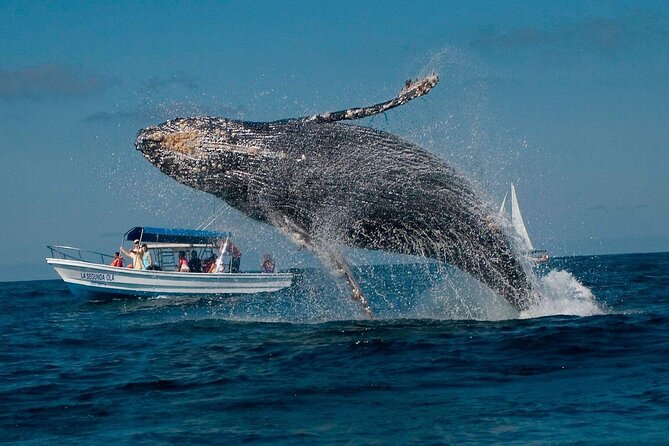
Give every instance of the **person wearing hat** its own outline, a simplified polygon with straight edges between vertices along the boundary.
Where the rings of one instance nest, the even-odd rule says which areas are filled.
[[[143,270],[142,257],[142,252],[140,246],[140,242],[137,238],[133,243],[133,248],[129,252],[124,250],[123,246],[120,247],[120,251],[125,255],[132,259],[132,265],[128,267],[138,270]]]

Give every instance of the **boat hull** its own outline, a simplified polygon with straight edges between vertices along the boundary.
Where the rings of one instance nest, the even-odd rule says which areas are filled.
[[[293,274],[289,273],[186,273],[182,272],[134,270],[130,268],[122,268],[75,260],[47,258],[47,263],[51,265],[68,286],[73,294],[82,295],[166,296],[192,296],[238,294],[273,292],[291,286]]]

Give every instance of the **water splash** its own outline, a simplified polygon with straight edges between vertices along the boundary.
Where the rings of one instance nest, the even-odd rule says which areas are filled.
[[[537,279],[537,288],[541,297],[539,301],[527,310],[520,313],[520,318],[526,319],[545,316],[560,315],[591,316],[605,314],[605,311],[597,303],[594,295],[589,288],[580,283],[571,273],[563,270],[553,270]]]
[[[354,269],[373,308],[375,321],[391,321],[407,319],[453,321],[461,320],[494,321],[535,318],[562,315],[587,316],[606,314],[589,288],[585,287],[568,271],[554,270],[537,279],[536,287],[543,298],[528,310],[519,313],[505,300],[467,274],[453,267],[436,262],[358,266]],[[149,312],[166,312],[173,316],[175,321],[216,319],[243,322],[306,324],[366,319],[356,302],[350,299],[350,292],[347,286],[326,268],[309,268],[296,271],[295,283],[290,288],[269,294],[210,297],[164,297],[141,299],[126,299],[90,303],[94,305],[120,305],[123,313]]]

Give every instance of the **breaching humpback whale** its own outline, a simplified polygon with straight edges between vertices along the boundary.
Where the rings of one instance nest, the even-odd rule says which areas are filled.
[[[326,262],[339,268],[353,288],[353,295],[371,316],[369,306],[345,259],[335,248],[340,245],[427,257],[451,264],[465,271],[503,297],[518,310],[528,309],[533,295],[528,275],[496,219],[463,175],[426,150],[387,132],[339,122],[381,113],[425,94],[438,82],[437,75],[433,75],[405,86],[395,99],[370,106],[270,122],[251,122],[204,116],[174,119],[138,132],[135,145],[151,163],[180,183],[215,195],[253,219],[271,224],[314,251]]]

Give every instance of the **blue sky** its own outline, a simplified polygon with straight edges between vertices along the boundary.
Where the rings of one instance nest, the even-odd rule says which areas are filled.
[[[516,182],[526,223],[534,244],[561,255],[654,251],[669,251],[669,109],[669,7],[666,2],[408,2],[404,1],[334,2],[17,2],[0,3],[0,207],[4,212],[1,240],[8,253],[0,263],[0,280],[56,277],[43,262],[47,244],[68,244],[113,253],[124,230],[136,225],[197,226],[221,206],[217,200],[174,183],[157,172],[132,147],[137,130],[181,115],[210,114],[253,120],[271,120],[378,102],[395,95],[405,79],[436,70],[442,81],[430,95],[362,124],[399,134],[436,153],[474,178],[491,202],[500,202],[509,181]],[[246,247],[248,266],[254,268],[255,243],[271,247],[284,264],[308,261],[276,233],[228,210],[216,226],[233,229]]]

